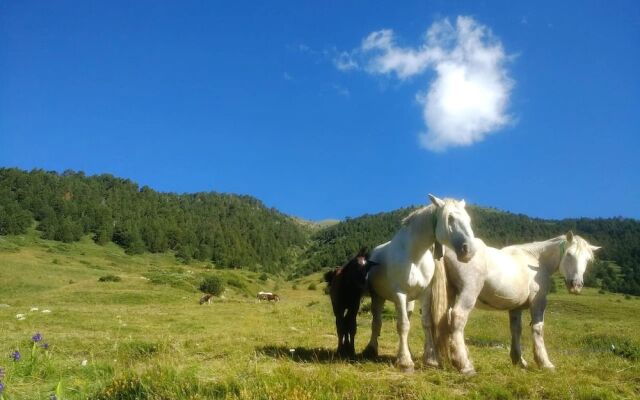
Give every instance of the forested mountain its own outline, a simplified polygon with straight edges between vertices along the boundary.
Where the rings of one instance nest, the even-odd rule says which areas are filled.
[[[81,172],[66,171],[62,174],[37,170],[26,172],[16,169],[0,169],[0,235],[24,233],[35,221],[44,238],[68,242],[75,241],[85,234],[91,234],[97,243],[102,244],[113,241],[130,253],[176,251],[176,256],[186,261],[193,259],[210,260],[218,266],[257,269],[275,272],[293,264],[298,254],[307,244],[309,233],[303,226],[276,210],[267,208],[258,200],[253,197],[214,193],[177,194],[157,192],[147,187],[140,187],[132,181],[105,175],[87,177]]]
[[[608,290],[640,295],[640,221],[622,218],[596,219],[566,219],[557,221],[531,218],[523,215],[474,206],[467,206],[468,211],[472,219],[475,235],[481,238],[489,245],[496,247],[547,239],[572,230],[592,243],[603,247],[597,254],[598,261],[591,267],[586,282],[593,286],[603,287]],[[402,218],[418,207],[410,207],[390,212],[369,215],[347,220],[318,232],[313,235],[311,244],[305,254],[299,273],[306,274],[328,266],[340,265],[357,253],[362,246],[372,248],[391,239],[394,233],[400,228]]]
[[[264,206],[260,201],[252,197],[215,193],[178,194],[157,192],[147,187],[140,187],[134,182],[109,175],[86,176],[81,172],[67,171],[61,174],[39,170],[29,172],[0,168],[0,235],[23,233],[35,223],[43,238],[71,242],[89,233],[99,245],[113,241],[130,253],[175,251],[176,257],[188,262],[192,259],[210,261],[219,267],[242,268],[272,272],[288,271],[292,274],[304,274],[344,263],[363,246],[373,247],[390,239],[400,226],[401,219],[417,207],[346,219],[336,224],[313,225]],[[587,283],[610,290],[640,295],[640,221],[624,218],[543,220],[482,207],[468,206],[476,235],[495,247],[546,239],[565,233],[570,229],[603,248],[597,253],[599,261],[590,270]]]

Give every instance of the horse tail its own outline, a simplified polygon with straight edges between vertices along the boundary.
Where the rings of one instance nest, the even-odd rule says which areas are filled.
[[[438,259],[434,258],[435,266],[434,274],[431,285],[431,329],[436,348],[442,363],[450,361],[449,341],[450,335],[448,312],[451,300],[449,292],[443,256]]]
[[[336,274],[336,272],[335,268],[324,273],[323,277],[324,277],[325,282],[327,282],[329,286],[330,286]]]

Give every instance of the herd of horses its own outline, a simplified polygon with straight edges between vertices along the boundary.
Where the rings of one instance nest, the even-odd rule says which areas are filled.
[[[338,335],[338,355],[346,357],[355,357],[356,318],[362,297],[368,294],[371,298],[371,337],[362,355],[377,356],[384,303],[389,300],[395,304],[397,330],[399,341],[396,364],[402,371],[412,371],[414,367],[408,345],[410,317],[417,299],[422,303],[421,322],[425,337],[423,363],[427,366],[441,366],[449,360],[462,374],[475,374],[464,339],[464,329],[470,313],[474,307],[505,311],[509,313],[511,336],[511,359],[514,365],[528,367],[521,351],[522,311],[529,308],[535,361],[541,368],[554,369],[544,345],[543,331],[546,300],[552,284],[551,275],[560,270],[569,293],[578,294],[583,286],[583,274],[597,247],[571,232],[543,241],[510,246],[500,249],[490,247],[474,235],[464,200],[441,199],[429,194],[431,204],[413,212],[404,219],[401,227],[390,241],[376,247],[369,253],[364,249],[344,265],[326,273]]]

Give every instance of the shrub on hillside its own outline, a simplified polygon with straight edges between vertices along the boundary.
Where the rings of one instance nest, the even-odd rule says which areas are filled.
[[[315,283],[311,283],[310,285],[309,283],[308,290],[316,290],[317,288],[316,284]]]
[[[224,290],[224,284],[222,280],[217,276],[212,275],[205,278],[201,283],[199,287],[199,290],[205,293],[214,295],[215,296],[219,296]]]
[[[122,279],[118,276],[111,274],[100,277],[98,280],[100,282],[120,282],[121,280]]]

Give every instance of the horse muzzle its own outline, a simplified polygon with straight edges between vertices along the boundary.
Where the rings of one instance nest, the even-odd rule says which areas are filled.
[[[570,281],[568,280],[565,281],[565,284],[569,293],[574,294],[579,294],[581,291],[584,285],[582,281],[579,281],[576,279]]]
[[[471,246],[470,247],[467,243],[463,243],[460,247],[460,248],[456,250],[456,254],[458,261],[463,262],[465,263],[470,261],[473,257],[475,254],[475,248]]]

